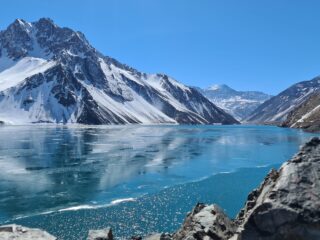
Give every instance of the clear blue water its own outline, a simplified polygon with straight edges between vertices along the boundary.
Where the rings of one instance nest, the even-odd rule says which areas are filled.
[[[215,202],[221,205],[230,217],[234,217],[242,206],[248,193],[259,184],[271,167],[277,167],[295,153],[300,145],[314,135],[297,130],[265,126],[109,126],[95,127],[5,126],[0,128],[0,223],[14,222],[32,227],[39,227],[47,230],[61,239],[85,239],[88,229],[102,228],[111,225],[118,237],[122,237],[159,231],[173,231],[180,225],[188,211],[198,202]]]

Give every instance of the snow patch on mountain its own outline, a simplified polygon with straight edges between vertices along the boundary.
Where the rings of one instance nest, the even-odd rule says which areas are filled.
[[[14,86],[23,81],[27,78],[33,75],[43,72],[52,67],[56,64],[55,61],[48,61],[44,59],[37,58],[31,57],[27,57],[23,58],[14,65],[1,72],[0,73],[0,91],[2,91],[13,86]]]
[[[138,122],[140,121],[146,124],[166,122],[169,123],[177,123],[175,120],[167,116],[155,107],[149,104],[147,101],[137,94],[133,92],[131,96],[132,100],[131,101],[127,101],[123,103],[116,101],[107,94],[102,90],[87,84],[83,83],[86,88],[90,94],[97,102],[99,106],[103,108],[108,109],[112,112],[118,116],[126,123],[131,123],[123,116],[126,116]]]

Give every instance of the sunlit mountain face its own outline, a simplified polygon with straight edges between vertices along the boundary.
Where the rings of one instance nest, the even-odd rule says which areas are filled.
[[[232,116],[216,106],[205,97],[193,88],[187,86],[164,74],[146,74],[121,63],[114,59],[104,55],[91,46],[83,34],[68,28],[57,26],[51,19],[43,18],[33,23],[18,19],[5,30],[0,32],[0,121],[9,124],[42,123],[49,123],[72,124],[77,123],[94,125],[103,124],[208,124],[234,124],[239,123]]]

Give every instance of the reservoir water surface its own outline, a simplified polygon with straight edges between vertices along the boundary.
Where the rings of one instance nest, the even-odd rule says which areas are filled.
[[[197,202],[218,203],[233,218],[243,205],[249,192],[260,184],[266,173],[273,167],[277,168],[297,151],[299,146],[314,135],[297,130],[266,126],[129,126],[4,126],[0,127],[0,224],[13,223],[42,228],[62,239],[86,239],[88,229],[97,229],[111,226],[118,237],[125,237],[162,231],[169,232],[178,228],[188,212]]]

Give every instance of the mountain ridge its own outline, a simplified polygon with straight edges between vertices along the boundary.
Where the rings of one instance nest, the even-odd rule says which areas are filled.
[[[42,18],[38,21],[30,23],[21,19],[15,20],[7,29],[0,32],[0,120],[9,123],[35,123],[39,122],[56,123],[109,124],[126,124],[130,123],[155,124],[159,123],[182,124],[234,124],[239,123],[233,117],[217,107],[195,89],[184,85],[164,74],[151,74],[143,73],[97,51],[87,40],[81,32],[57,26],[51,19]],[[13,75],[16,82],[12,83]]]
[[[299,82],[290,86],[290,87],[281,92],[277,95],[268,100],[258,107],[246,120],[247,121],[253,123],[275,123],[279,124],[286,120],[288,114],[305,101],[314,93],[320,90],[320,75],[310,80]]]
[[[294,128],[299,128],[312,132],[316,132],[320,130],[320,95],[319,91],[318,91],[310,95],[305,101],[304,101],[290,112],[287,116],[286,120],[280,126]]]

